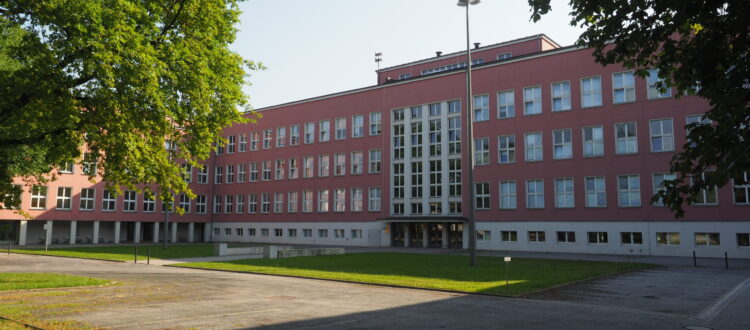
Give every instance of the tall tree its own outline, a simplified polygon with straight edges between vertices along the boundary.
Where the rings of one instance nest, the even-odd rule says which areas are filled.
[[[0,0],[0,207],[17,206],[20,188],[12,185],[13,179],[20,177],[29,183],[46,181],[54,178],[55,169],[67,163],[95,164],[96,171],[110,186],[135,188],[140,183],[157,184],[163,199],[188,190],[175,159],[183,160],[193,165],[209,156],[212,145],[223,142],[220,134],[223,128],[237,122],[246,122],[247,97],[242,90],[248,72],[258,67],[252,62],[244,60],[228,48],[235,38],[239,14],[238,0]]]
[[[702,190],[725,185],[733,180],[738,183],[747,183],[745,174],[750,168],[750,64],[750,0],[636,0],[632,1],[610,0],[570,0],[572,25],[584,28],[576,44],[593,48],[596,61],[604,65],[618,63],[644,77],[650,68],[658,69],[659,75],[664,81],[660,88],[677,88],[676,97],[693,94],[708,100],[710,107],[703,118],[712,121],[712,126],[698,123],[689,125],[688,143],[674,156],[670,164],[672,172],[678,174],[677,179],[665,182],[666,190],[655,195],[652,201],[662,198],[677,218],[684,215],[684,205],[691,203]],[[551,10],[550,0],[529,0],[533,22]]]

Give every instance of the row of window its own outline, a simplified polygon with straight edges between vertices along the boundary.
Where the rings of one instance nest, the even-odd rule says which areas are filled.
[[[717,246],[721,245],[720,233],[712,232],[694,232],[694,242],[695,246]],[[679,232],[655,232],[656,245],[680,245],[681,241]],[[620,239],[619,243],[623,245],[639,245],[643,244],[643,232],[619,232]],[[609,244],[609,232],[586,232],[586,242],[590,244]],[[557,243],[576,243],[576,232],[572,231],[556,231],[555,234]],[[533,243],[546,242],[546,231],[527,231],[527,241]],[[500,242],[518,242],[518,231],[502,230],[500,233]],[[736,245],[739,247],[750,247],[750,233],[736,233]],[[477,241],[492,241],[492,231],[488,230],[477,230],[476,235]]]
[[[213,214],[239,214],[248,213],[252,214],[259,213],[265,214],[272,213],[296,213],[300,211],[304,213],[310,213],[316,210],[321,213],[332,211],[337,212],[347,212],[347,189],[343,188],[330,189],[318,189],[317,193],[311,190],[268,193],[264,192],[259,194],[213,195]],[[363,212],[364,188],[352,188],[348,190],[349,206],[349,212]],[[381,211],[381,187],[369,187],[367,193],[368,211],[377,212]]]
[[[244,228],[223,228],[223,234],[220,228],[214,228],[212,233],[216,236],[221,236],[228,237],[232,236],[243,237],[247,233],[247,236],[254,237],[258,235],[258,230],[255,228],[247,228],[246,232]],[[332,229],[333,233],[333,238],[340,239],[345,239],[349,238],[354,239],[363,239],[363,233],[362,229],[351,229],[349,237],[346,237],[346,231],[343,229]],[[298,228],[287,228],[285,237],[283,228],[274,228],[274,237],[283,237],[294,238],[298,237]],[[329,229],[317,229],[317,238],[329,238]],[[308,228],[304,228],[301,230],[303,238],[313,238],[313,229]],[[259,232],[259,236],[264,237],[270,237],[270,228],[260,228]]]
[[[675,140],[672,118],[649,120],[649,139],[651,152],[671,152],[675,150]],[[614,123],[615,154],[619,155],[634,154],[638,153],[638,143],[637,122]],[[604,152],[605,137],[603,125],[585,126],[581,129],[583,157],[604,157]],[[567,129],[552,130],[552,159],[573,159],[573,129]],[[531,132],[523,134],[524,154],[524,160],[530,162],[543,160],[543,132]],[[497,137],[497,162],[501,164],[517,162],[516,144],[516,135],[502,135]],[[475,159],[476,165],[486,165],[490,163],[490,137],[475,138]],[[692,115],[687,117],[687,124],[700,122],[706,124],[710,123],[702,119],[702,115]]]
[[[612,90],[613,104],[636,102],[635,83],[634,71],[612,73]],[[588,108],[602,106],[602,93],[601,76],[580,78],[580,90],[581,108]],[[550,84],[551,100],[551,112],[560,112],[572,110],[571,99],[571,81],[562,81]],[[523,87],[522,93],[523,103],[523,115],[537,115],[543,113],[542,85]],[[516,114],[515,90],[504,90],[497,93],[497,119],[515,118]],[[649,75],[647,79],[647,93],[648,99],[658,99],[671,97],[671,90],[667,88],[660,88],[660,84],[664,82],[658,78],[658,71],[649,69]],[[473,109],[475,122],[489,121],[489,94],[474,96]]]
[[[81,211],[95,211],[97,203],[97,194],[95,188],[81,188],[78,208]],[[47,208],[47,203],[48,187],[36,185],[31,188],[31,202],[30,209],[38,210]],[[56,202],[55,210],[73,210],[72,187],[57,187]],[[100,201],[100,210],[106,212],[113,212],[117,211],[118,198],[115,192],[110,190],[104,189]],[[123,192],[123,200],[122,212],[138,212],[138,192],[130,190]],[[156,208],[156,194],[149,192],[143,193],[141,212],[155,212]],[[206,213],[206,195],[197,195],[196,202],[196,209],[197,213]],[[191,211],[191,201],[186,195],[182,194],[178,197],[179,206],[188,213]],[[162,202],[162,213],[166,208]]]
[[[303,156],[300,163],[300,158],[278,159],[274,161],[269,160],[245,164],[214,166],[214,184],[267,181],[274,180],[294,179],[303,178],[314,178],[317,172],[317,177],[329,177],[331,169],[331,156],[333,160],[333,176],[345,176],[348,168],[350,175],[364,174],[365,159],[362,151],[352,151],[349,156],[350,165],[347,166],[347,153],[337,153],[333,155]],[[368,151],[367,168],[368,173],[381,173],[382,154],[380,149],[372,149]],[[198,169],[197,183],[202,184],[208,183],[208,165]],[[187,182],[192,182],[193,172],[191,166],[183,163],[184,176]],[[316,172],[315,165],[316,157],[318,166]]]
[[[227,141],[226,145],[221,145],[216,148],[216,155],[231,154],[238,152],[255,151],[261,149],[282,148],[286,146],[297,146],[301,143],[306,144],[315,143],[317,137],[317,142],[327,142],[331,140],[331,120],[325,119],[317,122],[309,122],[302,125],[298,124],[270,129],[266,129],[261,132],[256,131],[245,134],[233,135],[226,137]],[[365,137],[365,115],[356,114],[351,117],[351,138]],[[371,112],[369,116],[368,130],[369,136],[382,135],[382,116],[380,112]],[[344,140],[348,137],[347,128],[347,118],[334,118],[334,132],[333,139],[338,140]]]

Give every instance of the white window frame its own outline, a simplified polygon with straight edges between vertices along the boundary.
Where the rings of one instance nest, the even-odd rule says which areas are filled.
[[[571,85],[569,80],[557,82],[551,84],[551,104],[552,112],[559,112],[568,111],[572,110],[571,99]],[[560,100],[558,105],[557,100]]]
[[[542,114],[543,113],[542,94],[541,85],[537,85],[523,88],[524,111],[524,115],[526,116]]]
[[[515,117],[515,102],[514,89],[509,90],[501,91],[497,93],[497,119],[507,119]]]
[[[590,76],[581,78],[581,108],[589,108],[601,106],[603,105],[602,101],[602,97],[601,76]]]

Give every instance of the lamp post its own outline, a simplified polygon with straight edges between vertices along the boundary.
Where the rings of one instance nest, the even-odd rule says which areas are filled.
[[[466,8],[466,54],[467,58],[466,83],[467,135],[466,133],[469,147],[468,154],[468,159],[469,167],[467,172],[468,194],[467,215],[468,223],[469,240],[468,249],[469,247],[470,266],[475,266],[477,258],[476,255],[476,229],[474,209],[475,190],[473,177],[475,165],[474,152],[475,147],[473,133],[473,106],[471,71],[472,64],[471,57],[469,21],[469,6],[479,4],[481,0],[458,0],[457,6]]]

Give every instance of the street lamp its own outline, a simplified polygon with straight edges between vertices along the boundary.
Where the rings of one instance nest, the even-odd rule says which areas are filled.
[[[475,266],[477,258],[476,253],[476,229],[474,209],[475,190],[473,177],[475,165],[474,152],[475,147],[473,133],[473,109],[472,105],[473,101],[471,79],[471,66],[472,68],[470,41],[469,24],[469,6],[479,4],[481,0],[458,0],[457,6],[466,7],[466,44],[467,68],[466,73],[467,125],[467,137],[469,148],[468,157],[469,167],[467,172],[468,194],[468,204],[467,206],[469,242],[468,246],[470,259],[470,266]]]

